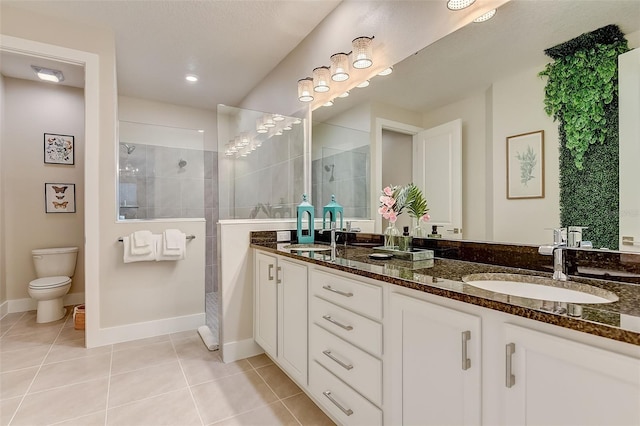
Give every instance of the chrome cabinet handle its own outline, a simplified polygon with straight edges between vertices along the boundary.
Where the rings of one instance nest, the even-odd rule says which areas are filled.
[[[467,342],[470,340],[471,336],[471,332],[469,331],[464,331],[461,333],[462,341],[462,370],[466,370],[470,368],[471,366],[471,361],[468,357],[468,346]]]
[[[337,290],[333,288],[329,285],[325,285],[324,287],[323,285],[323,289],[333,292],[346,297],[353,297],[353,293],[351,292],[343,292],[339,290]]]
[[[324,391],[323,394],[326,397],[335,405],[347,416],[351,416],[354,412],[350,409],[345,408],[332,397],[331,391]]]
[[[274,265],[273,264],[269,264],[268,269],[268,279],[269,281],[273,281],[274,279],[273,275],[273,271]]]
[[[333,324],[338,326],[345,330],[349,331],[353,330],[353,327],[349,325],[345,325],[333,319],[332,318],[332,317],[328,315],[324,315],[322,318],[328,321]]]
[[[507,388],[512,388],[515,384],[515,377],[512,373],[512,356],[515,352],[515,343],[510,343],[506,345],[506,367],[505,384]]]
[[[277,284],[281,284],[282,282],[281,275],[282,269],[279,265],[276,270],[276,282]]]
[[[353,369],[353,365],[344,363],[333,355],[330,350],[325,350],[321,352],[335,362],[345,369],[349,370]]]

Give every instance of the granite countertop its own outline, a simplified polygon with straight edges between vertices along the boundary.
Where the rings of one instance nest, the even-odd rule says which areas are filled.
[[[371,248],[346,245],[338,245],[336,252],[336,260],[331,262],[329,251],[309,252],[295,251],[285,248],[289,243],[275,243],[267,241],[253,241],[251,247],[295,259],[301,260],[333,269],[405,287],[483,307],[603,337],[640,346],[640,286],[635,284],[579,277],[570,277],[571,281],[587,284],[615,293],[620,300],[604,304],[579,304],[579,317],[570,316],[565,312],[557,310],[561,306],[552,302],[512,296],[480,289],[463,282],[462,277],[471,274],[496,273],[510,273],[550,277],[550,274],[539,271],[458,260],[439,258],[414,262],[396,259],[375,260],[368,257],[375,251]]]

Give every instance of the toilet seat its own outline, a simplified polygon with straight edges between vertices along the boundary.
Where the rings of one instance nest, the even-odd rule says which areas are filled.
[[[41,289],[50,289],[64,286],[68,284],[72,281],[69,277],[65,276],[57,276],[53,277],[47,277],[41,278],[34,280],[29,283],[29,288],[36,290]]]

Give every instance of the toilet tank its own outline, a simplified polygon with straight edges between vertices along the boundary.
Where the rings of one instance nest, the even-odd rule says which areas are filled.
[[[64,276],[71,277],[74,273],[77,259],[78,247],[67,247],[63,248],[57,248],[39,249],[31,250],[37,278],[57,276]]]

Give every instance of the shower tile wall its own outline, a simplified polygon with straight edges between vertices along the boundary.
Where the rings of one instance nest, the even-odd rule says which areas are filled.
[[[209,151],[204,151],[204,200],[206,224],[206,259],[205,282],[205,293],[218,292],[217,277],[217,245],[216,241],[217,237],[217,228],[216,224],[219,218],[218,199],[218,165],[217,152]],[[208,309],[206,314],[209,315]]]

